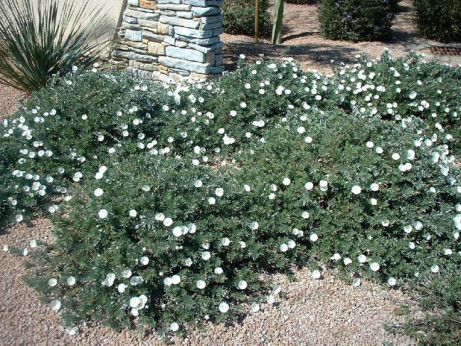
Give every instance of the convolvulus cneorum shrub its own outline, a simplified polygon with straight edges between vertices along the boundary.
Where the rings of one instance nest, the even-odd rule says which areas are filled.
[[[188,325],[208,319],[219,321],[231,320],[238,314],[259,311],[260,305],[273,303],[280,289],[261,279],[261,275],[272,270],[287,272],[291,264],[317,263],[338,268],[346,280],[368,277],[394,287],[431,272],[435,276],[460,266],[461,195],[460,174],[454,152],[458,149],[460,95],[456,91],[460,68],[425,63],[413,56],[394,61],[386,53],[379,62],[363,59],[353,66],[340,66],[331,77],[301,70],[289,59],[279,62],[261,62],[224,75],[217,81],[153,87],[117,73],[89,71],[70,76],[30,101],[4,127],[1,148],[7,148],[2,172],[18,188],[17,205],[9,204],[7,213],[20,220],[25,216],[19,203],[26,189],[35,202],[40,190],[55,191],[67,197],[61,205],[51,205],[48,210],[53,214],[56,242],[37,251],[31,264],[37,268],[29,281],[71,327],[92,318],[116,328],[128,327],[134,319],[163,333],[185,331]],[[75,140],[63,143],[58,131]],[[89,95],[83,103],[72,93]],[[58,153],[47,158],[46,150]],[[76,132],[77,122],[83,134]]]
[[[394,6],[387,0],[323,0],[319,2],[319,21],[321,25],[321,34],[327,38],[338,40],[361,41],[372,41],[374,40],[385,41],[391,38],[391,28],[394,17]]]
[[[418,27],[423,36],[444,42],[461,42],[461,22],[459,18],[461,17],[461,2],[457,0],[414,0],[414,4],[416,11]]]

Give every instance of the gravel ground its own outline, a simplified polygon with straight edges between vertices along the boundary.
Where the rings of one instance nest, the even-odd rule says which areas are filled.
[[[401,345],[414,345],[414,341],[405,336],[388,334],[383,328],[384,323],[399,324],[402,317],[395,313],[402,302],[409,302],[409,298],[400,290],[390,290],[371,282],[362,280],[362,284],[358,287],[347,285],[326,271],[321,281],[312,279],[309,269],[296,270],[296,282],[290,282],[280,274],[272,278],[282,286],[285,296],[272,306],[263,306],[259,313],[247,315],[241,323],[230,326],[207,324],[202,332],[192,328],[186,339],[173,338],[167,342],[177,345],[283,345],[376,345],[385,342]],[[0,250],[0,345],[163,345],[154,332],[148,330],[116,332],[96,324],[82,326],[76,336],[68,336],[61,326],[59,316],[47,306],[40,305],[39,296],[22,282],[24,257]],[[389,43],[369,42],[354,44],[323,39],[318,34],[318,24],[315,18],[316,6],[285,5],[285,37],[283,45],[274,46],[264,39],[256,46],[249,37],[224,35],[222,39],[226,44],[225,54],[227,69],[232,69],[239,54],[245,53],[250,61],[257,59],[259,54],[279,58],[285,56],[291,56],[306,68],[316,69],[322,72],[330,72],[330,60],[353,63],[356,54],[365,53],[372,57],[379,57],[388,47],[394,56],[403,56],[413,47],[419,47],[423,44],[434,44],[417,37],[412,19],[414,15],[410,7],[410,0],[403,0],[402,5],[408,9],[396,18],[394,39]],[[47,219],[37,219],[30,223],[13,227],[0,234],[0,246],[5,245],[27,248],[30,240],[52,241],[51,224]],[[19,100],[25,94],[0,85],[0,119],[11,114],[18,105]]]

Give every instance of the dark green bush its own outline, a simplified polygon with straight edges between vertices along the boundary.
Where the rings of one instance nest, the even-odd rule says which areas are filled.
[[[224,0],[222,7],[223,17],[224,15],[223,24],[225,33],[231,34],[254,35],[255,31],[255,10],[254,1],[240,0]],[[268,5],[268,0],[260,0],[260,13],[259,22],[260,32],[263,33],[268,31],[270,24],[270,15],[268,11],[269,3]]]
[[[7,186],[30,187],[39,171],[39,183],[66,196],[66,201],[57,207],[50,205],[56,242],[35,253],[32,263],[38,269],[27,282],[38,289],[69,326],[92,319],[119,329],[131,326],[134,319],[161,332],[181,330],[204,319],[227,321],[275,298],[270,283],[260,281],[260,275],[274,270],[289,273],[290,264],[318,263],[337,268],[344,278],[368,277],[391,286],[403,285],[417,276],[453,271],[460,266],[461,197],[460,170],[452,154],[460,140],[454,136],[460,128],[460,68],[422,62],[413,56],[393,61],[386,53],[379,62],[362,59],[353,66],[340,66],[331,77],[301,70],[290,59],[247,66],[212,82],[162,87],[145,86],[121,73],[87,72],[71,75],[47,89],[16,113],[0,137]],[[53,148],[52,158],[29,156],[29,152],[36,152]],[[11,206],[7,214],[20,215],[21,207]],[[97,140],[102,130],[105,138]],[[59,168],[67,167],[61,176]]]
[[[394,17],[393,6],[388,0],[322,0],[319,4],[319,21],[321,25],[321,34],[328,38],[337,40],[364,41],[374,41],[372,40],[384,41],[390,39],[391,35],[391,28]]]
[[[445,42],[461,42],[461,1],[457,0],[414,0],[414,5],[416,9],[418,27],[420,31],[425,37]]]

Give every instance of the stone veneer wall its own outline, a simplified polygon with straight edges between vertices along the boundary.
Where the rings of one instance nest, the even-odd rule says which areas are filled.
[[[223,45],[219,36],[223,32],[222,23],[223,19],[220,8],[223,0],[128,0],[123,16],[122,24],[111,55],[111,63],[132,71],[134,75],[155,80],[171,80],[178,81],[184,78],[195,78],[206,79],[214,75],[218,75],[224,70],[222,49]]]

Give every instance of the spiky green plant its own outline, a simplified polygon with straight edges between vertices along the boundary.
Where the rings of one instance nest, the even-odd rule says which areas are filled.
[[[85,1],[81,6],[76,6],[72,0],[0,0],[0,82],[26,92],[37,90],[45,86],[52,75],[66,73],[76,64],[87,66],[95,62],[106,45],[100,41],[104,34],[103,30],[104,16],[101,8],[88,9],[89,0]]]

